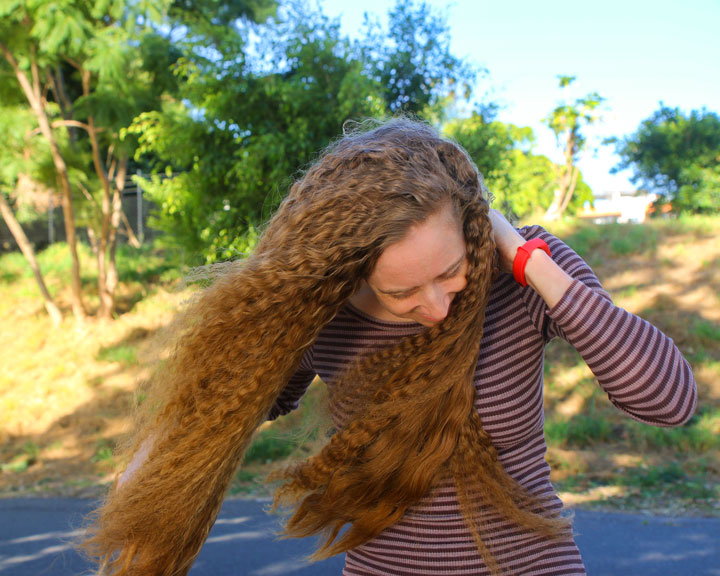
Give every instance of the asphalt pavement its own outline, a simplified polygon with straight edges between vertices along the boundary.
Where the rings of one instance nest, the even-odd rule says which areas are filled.
[[[583,556],[589,576],[720,576],[720,518],[676,518],[576,510],[574,523],[577,543]],[[190,576],[337,576],[341,574],[344,561],[342,556],[309,565],[303,560],[314,548],[314,539],[277,539],[281,519],[265,512],[268,503],[252,500],[227,500],[191,572]],[[71,541],[77,536],[83,515],[93,507],[91,501],[64,499],[0,499],[0,576],[75,576],[92,574],[92,569],[72,548]]]

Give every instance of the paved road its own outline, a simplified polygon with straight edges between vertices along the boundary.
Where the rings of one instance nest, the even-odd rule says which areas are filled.
[[[669,518],[577,511],[575,521],[577,540],[590,576],[720,576],[720,519],[692,518]],[[313,550],[313,540],[277,540],[274,536],[280,520],[264,513],[264,503],[244,500],[227,500],[190,576],[339,576],[344,561],[341,556],[308,567],[301,559]],[[0,500],[0,576],[74,576],[92,573],[89,567],[73,550],[69,543],[80,524],[82,516],[92,504],[83,500],[39,499]]]

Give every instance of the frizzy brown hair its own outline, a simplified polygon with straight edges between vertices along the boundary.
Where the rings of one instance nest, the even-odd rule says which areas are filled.
[[[336,390],[356,390],[358,409],[317,455],[278,474],[285,482],[276,495],[276,503],[297,505],[286,526],[289,536],[327,535],[317,557],[343,552],[369,540],[401,518],[448,470],[456,482],[461,509],[485,562],[495,572],[499,571],[481,526],[482,511],[491,506],[522,527],[553,537],[567,528],[564,520],[535,513],[540,504],[505,473],[475,409],[473,378],[494,265],[494,243],[478,172],[463,150],[424,124],[403,118],[386,122],[369,131],[350,134],[332,144],[294,185],[267,227],[253,255],[234,263],[182,313],[172,357],[154,375],[153,391],[127,454],[148,452],[141,465],[119,486],[115,486],[87,529],[84,549],[99,562],[101,575],[186,575],[218,514],[227,488],[254,432],[265,419],[308,347],[369,275],[382,251],[430,216],[451,205],[462,226],[468,255],[467,287],[457,295],[446,320],[375,354],[362,357],[340,377]],[[338,538],[342,526],[351,527]]]

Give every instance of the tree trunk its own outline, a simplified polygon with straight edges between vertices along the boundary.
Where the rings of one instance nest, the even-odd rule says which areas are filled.
[[[79,320],[85,320],[86,312],[82,301],[79,258],[77,252],[77,239],[75,233],[75,225],[72,198],[72,194],[67,167],[52,130],[42,99],[38,67],[34,57],[34,51],[31,57],[32,83],[20,68],[13,56],[0,41],[0,48],[11,65],[37,119],[41,132],[49,144],[54,166],[60,180],[63,193],[63,211],[67,242],[70,250],[72,262],[71,295],[72,308],[74,316]]]
[[[562,169],[558,171],[557,182],[557,187],[554,193],[553,200],[550,206],[544,215],[544,219],[548,221],[552,221],[561,217],[570,201],[574,192],[575,187],[577,180],[577,174],[578,170],[574,165],[574,157],[576,138],[576,132],[574,129],[569,132],[564,154],[565,158],[565,164]]]
[[[110,234],[108,242],[109,251],[108,268],[106,282],[106,289],[112,300],[112,305],[110,309],[110,315],[114,314],[116,301],[115,299],[117,286],[119,282],[119,278],[116,261],[117,235],[123,213],[122,208],[122,193],[124,188],[128,162],[127,157],[122,157],[119,162],[119,165],[115,181],[113,196],[112,213],[110,225]]]
[[[107,269],[108,243],[110,232],[112,214],[111,183],[101,157],[99,145],[93,117],[88,116],[88,132],[92,149],[92,155],[95,171],[102,185],[101,220],[100,234],[97,243],[98,284],[99,306],[97,314],[99,318],[107,319],[112,317],[114,302],[113,295],[108,292]],[[88,70],[82,70],[82,83],[84,96],[88,97],[90,93],[90,81],[91,75]]]
[[[140,248],[141,245],[140,242],[132,228],[126,214],[121,209],[120,217],[124,227],[125,233],[128,238],[127,243],[134,248]]]
[[[62,322],[62,314],[52,298],[48,290],[36,259],[34,251],[32,246],[19,223],[15,217],[10,206],[6,200],[4,194],[0,191],[0,212],[21,251],[27,260],[33,272],[37,284],[40,290],[45,308],[52,320],[55,326],[59,326]]]
[[[564,196],[559,213],[563,214],[567,208],[574,194],[576,187],[579,174],[579,170],[576,166],[572,166],[572,174],[569,186]]]

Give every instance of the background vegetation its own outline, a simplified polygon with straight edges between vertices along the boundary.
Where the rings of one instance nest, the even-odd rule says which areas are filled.
[[[695,367],[704,403],[689,426],[670,431],[638,426],[611,409],[577,355],[559,343],[548,350],[546,403],[549,452],[558,485],[576,500],[659,507],[671,502],[690,510],[717,511],[720,356],[718,217],[720,210],[720,117],[711,110],[652,109],[634,134],[610,141],[639,184],[672,204],[674,220],[638,225],[594,227],[570,218],[593,194],[576,165],[590,132],[603,113],[602,89],[570,102],[561,95],[574,78],[560,75],[559,102],[544,118],[565,158],[561,166],[534,152],[532,129],[499,122],[493,101],[475,102],[471,88],[486,72],[452,55],[447,22],[422,2],[396,2],[384,27],[369,19],[355,40],[342,35],[337,24],[303,2],[263,0],[150,0],[140,3],[123,0],[9,0],[0,4],[0,211],[20,250],[0,256],[0,415],[0,495],[36,493],[86,494],[108,483],[115,465],[112,448],[125,431],[136,384],[148,376],[159,351],[147,344],[192,290],[180,282],[188,267],[235,257],[252,249],[263,224],[293,179],[329,141],[354,122],[406,112],[427,120],[463,145],[480,167],[501,211],[520,219],[543,219],[590,262],[620,304],[646,317],[672,336]],[[234,485],[237,492],[261,491],[257,479],[271,463],[308,448],[314,438],[287,435],[312,416],[323,394],[318,383],[299,412],[262,431]],[[155,205],[150,225],[161,233],[152,244],[140,243],[123,212],[121,198],[128,187],[140,184]],[[23,231],[53,206],[62,206],[65,239],[38,252]]]
[[[700,391],[699,411],[685,427],[666,430],[638,424],[616,410],[609,402],[578,354],[563,341],[554,341],[547,350],[545,373],[546,433],[554,480],[566,502],[575,504],[705,514],[720,514],[720,234],[720,217],[691,217],[638,225],[599,226],[569,221],[551,227],[590,262],[619,305],[648,319],[673,338],[693,367]],[[0,256],[0,277],[3,283],[0,305],[0,324],[13,327],[0,333],[0,360],[4,367],[0,380],[0,497],[57,494],[67,496],[94,496],[111,482],[119,462],[114,461],[112,449],[127,430],[138,384],[148,377],[162,351],[157,333],[194,289],[182,282],[179,263],[162,250],[146,247],[140,250],[124,246],[117,253],[121,280],[118,298],[118,318],[113,322],[92,322],[76,328],[67,320],[63,331],[50,329],[31,274],[19,253]],[[264,495],[270,491],[262,479],[273,466],[312,450],[325,387],[318,381],[304,399],[299,410],[261,429],[232,487],[233,494]],[[39,254],[40,263],[47,271],[48,285],[61,306],[68,306],[67,280],[71,266],[65,245],[57,244]],[[82,282],[92,284],[95,279],[89,270]]]

